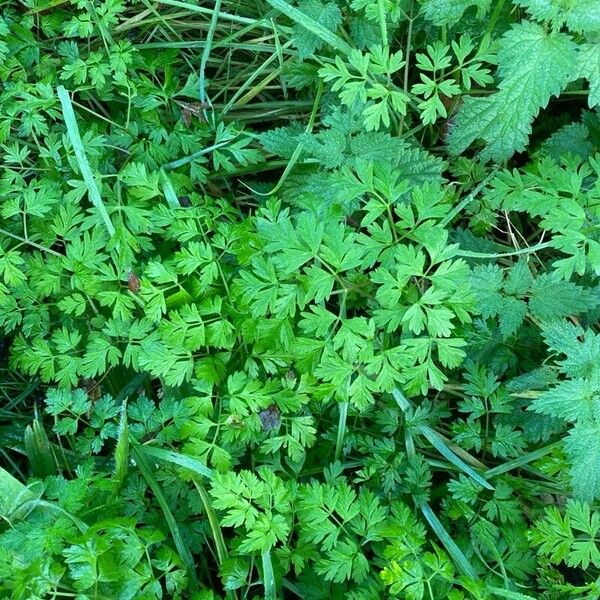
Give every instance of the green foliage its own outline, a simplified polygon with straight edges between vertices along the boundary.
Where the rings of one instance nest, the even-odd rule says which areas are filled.
[[[249,598],[460,600],[595,598],[599,596],[600,407],[600,59],[598,2],[587,0],[421,0],[142,2],[135,0],[7,0],[0,16],[0,394],[0,598],[30,598],[231,600]]]
[[[531,130],[531,123],[541,109],[546,107],[552,96],[557,96],[573,78],[573,66],[576,61],[576,47],[568,35],[555,32],[548,33],[539,25],[527,22],[515,26],[502,37],[498,54],[498,75],[501,79],[497,92],[484,98],[467,97],[458,112],[449,135],[449,150],[454,153],[461,153],[476,140],[482,140],[487,144],[481,153],[482,159],[500,161],[508,158],[515,152],[524,152]]]
[[[596,3],[589,0],[578,1],[574,0],[517,0],[516,4],[525,8],[532,18],[545,22],[551,22],[553,26],[558,27],[565,25],[572,31],[580,33],[591,33],[600,31],[600,9]]]
[[[472,7],[477,7],[477,18],[483,18],[489,9],[491,4],[491,0],[462,0],[454,1],[444,0],[440,1],[432,0],[423,0],[422,10],[425,18],[431,21],[436,25],[441,26],[450,24],[454,24],[459,21],[465,12]]]
[[[600,554],[597,544],[596,536],[600,527],[600,516],[595,512],[591,512],[589,506],[569,499],[564,515],[555,507],[548,508],[544,517],[536,526],[530,535],[535,546],[539,546],[538,552],[542,555],[548,557],[552,564],[566,563],[569,567],[581,567],[586,570],[592,565],[597,568],[600,566]]]

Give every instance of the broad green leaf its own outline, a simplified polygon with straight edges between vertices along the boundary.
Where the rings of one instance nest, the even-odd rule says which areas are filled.
[[[501,38],[498,59],[498,73],[501,79],[497,92],[487,97],[467,97],[452,124],[448,140],[449,150],[455,154],[463,153],[475,140],[483,140],[486,144],[481,153],[482,159],[501,161],[525,149],[532,129],[532,122],[542,108],[546,107],[551,97],[559,95],[566,85],[576,77],[574,70],[577,58],[575,43],[567,34],[555,32],[547,33],[541,26],[528,22],[517,24]]]

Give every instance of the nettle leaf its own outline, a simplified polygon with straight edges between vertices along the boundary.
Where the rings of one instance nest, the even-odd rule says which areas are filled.
[[[560,383],[555,387],[545,392],[533,401],[531,409],[537,412],[561,418],[566,421],[575,421],[580,420],[592,423],[600,418],[600,389],[592,382],[582,378],[576,378]]]
[[[582,313],[595,308],[600,304],[600,295],[592,290],[581,287],[571,282],[562,280],[553,275],[542,274],[534,280],[530,289],[529,308],[534,316],[543,321],[548,321]]]
[[[565,441],[565,447],[570,464],[571,483],[575,497],[583,501],[592,501],[600,496],[600,428],[597,423],[586,423],[582,422],[572,429]]]
[[[498,56],[498,73],[501,79],[497,92],[484,98],[467,97],[453,120],[448,139],[448,145],[451,153],[460,154],[476,140],[482,140],[487,144],[481,153],[482,159],[499,161],[525,149],[531,130],[531,124],[541,108],[546,107],[552,96],[558,96],[568,83],[576,77],[573,66],[577,61],[576,46],[569,35],[556,32],[548,33],[539,25],[527,22],[516,25],[501,38]]]
[[[577,77],[584,78],[589,81],[590,91],[588,98],[588,103],[591,108],[600,105],[600,43],[586,43],[581,45],[577,56],[578,64],[578,68]]]
[[[589,138],[590,132],[587,126],[582,123],[571,123],[561,128],[546,140],[543,145],[541,151],[542,156],[548,156],[558,163],[563,156],[568,154],[585,160],[593,155],[594,147]],[[589,99],[591,103],[594,99],[591,93]]]
[[[467,9],[473,7],[477,7],[477,17],[481,19],[486,15],[491,5],[491,0],[424,0],[422,4],[422,11],[425,18],[438,26],[451,25],[459,21]]]
[[[305,130],[298,124],[293,124],[285,127],[279,127],[260,134],[259,139],[261,144],[266,151],[275,154],[284,158],[291,158],[299,143],[299,137]]]
[[[335,31],[340,25],[342,21],[342,14],[340,9],[335,3],[331,2],[323,3],[319,0],[301,0],[298,5],[298,8],[309,17],[330,31]],[[294,25],[294,43],[298,51],[299,58],[303,60],[312,55],[316,50],[320,50],[323,46],[323,40],[315,34],[303,27],[299,22]]]
[[[536,20],[552,22],[555,26],[560,27],[566,24],[569,29],[578,33],[587,32],[592,33],[600,31],[600,7],[595,0],[515,0],[515,3],[525,8],[530,15]]]

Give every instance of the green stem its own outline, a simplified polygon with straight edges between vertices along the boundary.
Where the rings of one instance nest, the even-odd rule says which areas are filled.
[[[475,258],[492,259],[509,257],[533,253],[546,248],[552,247],[553,243],[551,240],[547,242],[539,243],[533,246],[511,252],[501,253],[485,253],[463,250],[458,250],[457,256],[469,258]]]
[[[49,248],[47,248],[30,240],[12,233],[4,229],[0,229],[0,234],[5,235],[37,249],[48,253],[61,258],[65,256]]]
[[[202,501],[211,530],[213,535],[219,566],[228,558],[228,554],[221,529],[215,512],[207,492],[203,484],[198,478],[194,477],[193,481]]]
[[[346,429],[349,402],[346,400],[338,404],[339,408],[339,417],[337,435],[335,451],[335,459],[336,461],[340,459],[342,452]]]
[[[201,103],[206,102],[205,77],[205,70],[210,54],[213,39],[217,24],[221,6],[223,0],[216,0],[211,19],[209,29],[207,33],[205,44],[201,59],[199,75],[199,99]]]
[[[489,20],[484,34],[484,38],[490,35],[494,28],[498,20],[504,6],[506,0],[498,0],[493,13]]]

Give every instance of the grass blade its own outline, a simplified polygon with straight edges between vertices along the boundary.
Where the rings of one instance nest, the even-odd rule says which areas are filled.
[[[447,446],[439,434],[429,426],[421,425],[414,430],[423,435],[439,453],[460,470],[471,477],[480,485],[492,491],[494,487],[470,467]],[[401,391],[397,389],[392,390],[392,394],[402,411],[405,412],[410,408],[410,404]]]
[[[186,9],[192,12],[209,15],[213,15],[216,9],[197,6],[189,3],[178,0],[159,0],[160,4]],[[257,20],[223,12],[218,12],[221,19],[244,24],[260,24],[262,20]],[[264,22],[264,27],[269,28],[268,22]]]
[[[339,417],[337,435],[335,450],[335,460],[337,461],[341,457],[344,439],[346,430],[347,422],[347,418],[349,403],[347,400],[342,402],[338,403],[339,411]]]
[[[326,43],[335,49],[347,55],[352,51],[352,47],[335,34],[307,15],[289,4],[284,0],[266,0],[270,5],[306,29]]]
[[[32,500],[35,496],[26,486],[8,472],[4,468],[0,467],[0,517],[6,519],[11,515],[18,506],[24,502]]]
[[[163,192],[170,208],[180,208],[180,204],[171,181],[163,168],[159,171],[163,181]]]
[[[113,478],[115,483],[115,492],[119,490],[127,474],[129,457],[129,432],[127,420],[127,398],[125,398],[122,404],[119,426],[118,440],[115,451],[115,470]]]
[[[148,484],[155,496],[162,510],[173,539],[176,548],[182,560],[185,565],[194,590],[198,588],[198,584],[193,557],[181,534],[178,524],[171,511],[164,495],[151,469],[141,451],[139,446],[133,446],[132,451],[135,457],[136,463],[140,470],[142,475]]]
[[[410,404],[406,398],[401,391],[396,388],[392,390],[392,394],[397,403],[402,411],[404,412],[410,408]]]
[[[193,457],[173,451],[151,446],[141,446],[136,446],[136,450],[140,453],[158,460],[176,465],[187,469],[203,477],[211,479],[213,475],[212,470],[204,464]]]
[[[269,196],[277,193],[285,181],[300,157],[304,148],[304,143],[298,143],[277,184],[269,192],[263,193],[258,193],[258,195],[265,196]],[[310,117],[306,129],[305,128],[306,133],[311,133],[315,123],[323,92],[323,85],[321,81],[318,86]]]
[[[443,544],[458,568],[463,574],[473,580],[478,579],[477,573],[464,554],[457,545],[439,520],[431,508],[427,503],[423,502],[419,506],[424,516],[442,544]]]
[[[533,597],[517,592],[494,587],[487,588],[496,596],[510,600],[535,600]]]
[[[495,175],[498,169],[496,168],[481,181],[472,192],[468,195],[452,209],[440,223],[440,225],[445,226],[449,224],[466,206],[472,202],[479,193]]]
[[[206,38],[201,60],[199,74],[199,99],[201,103],[205,103],[207,99],[205,85],[205,72],[211,50],[220,10],[222,2],[222,0],[216,0]]]
[[[34,477],[47,477],[56,473],[56,466],[50,443],[45,431],[37,418],[32,424],[27,426],[24,433],[24,445]]]
[[[78,165],[87,187],[90,200],[100,214],[110,236],[114,235],[115,231],[114,227],[102,200],[97,185],[86,156],[72,104],[68,92],[61,84],[57,89],[58,96],[61,103],[64,121],[67,129],[67,133],[77,159]]]
[[[193,482],[199,494],[205,510],[213,536],[218,560],[220,566],[227,557],[228,559],[228,553],[218,519],[213,507],[209,496],[202,482],[194,477]]]
[[[16,520],[25,519],[33,510],[40,508],[58,513],[66,517],[72,521],[80,531],[81,533],[85,533],[88,529],[88,525],[80,519],[56,504],[39,498],[35,498],[18,505],[18,507],[10,517]]]
[[[261,554],[262,562],[263,574],[264,596],[265,600],[276,600],[276,587],[274,573],[271,558],[270,551],[266,551]]]
[[[529,463],[539,459],[548,454],[558,447],[562,447],[562,442],[556,442],[544,447],[528,453],[515,459],[506,462],[489,470],[484,474],[489,478],[495,477],[526,465]]]
[[[416,430],[420,433],[430,442],[435,449],[460,470],[469,476],[480,485],[489,490],[493,490],[495,488],[457,456],[444,442],[435,430],[427,426],[421,426]]]
[[[492,259],[509,257],[529,254],[551,247],[554,242],[552,241],[547,241],[525,248],[510,252],[498,253],[484,253],[459,249],[456,253],[456,256],[468,258],[473,258]]]

